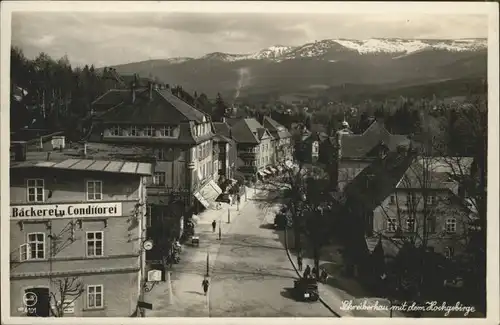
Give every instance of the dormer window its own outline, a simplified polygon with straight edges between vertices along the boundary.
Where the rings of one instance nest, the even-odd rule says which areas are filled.
[[[110,128],[110,135],[113,136],[120,136],[121,134],[121,130],[119,126],[114,126]]]
[[[160,129],[160,136],[163,137],[173,137],[173,128],[170,126],[166,126]]]
[[[138,136],[138,131],[137,127],[133,126],[130,129],[130,136]]]
[[[151,127],[147,126],[149,127],[145,127],[144,131],[144,135],[147,136],[152,137],[154,133],[154,129],[155,128]]]

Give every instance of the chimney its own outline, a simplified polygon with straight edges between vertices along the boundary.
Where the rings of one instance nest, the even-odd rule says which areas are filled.
[[[134,103],[135,103],[136,95],[136,85],[134,81],[131,86],[131,102]]]
[[[83,152],[83,156],[86,157],[87,157],[87,143],[84,143]]]
[[[14,147],[14,157],[15,161],[26,161],[27,151],[27,146],[26,142],[19,142],[21,143],[17,143]]]
[[[150,81],[148,84],[149,88],[149,100],[152,101],[153,99],[153,82]]]

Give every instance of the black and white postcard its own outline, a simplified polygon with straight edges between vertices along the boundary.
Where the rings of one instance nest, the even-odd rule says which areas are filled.
[[[387,318],[403,323],[416,318],[471,323],[499,323],[498,120],[498,3],[310,2],[274,2],[4,1],[1,5],[1,74],[2,324],[103,324],[303,322],[307,323],[356,322],[363,318],[385,323]]]

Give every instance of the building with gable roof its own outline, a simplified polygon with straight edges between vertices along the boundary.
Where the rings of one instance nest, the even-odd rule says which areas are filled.
[[[254,118],[231,119],[227,118],[217,127],[223,132],[230,132],[232,137],[237,144],[237,170],[242,173],[247,180],[252,180],[256,177],[263,177],[271,172],[270,168],[275,164],[274,160],[275,152],[273,145],[274,138],[268,130],[264,127]]]
[[[322,163],[336,163],[338,172],[338,187],[340,191],[350,182],[365,168],[378,158],[382,152],[391,152],[396,150],[399,145],[410,145],[410,139],[405,135],[391,134],[385,127],[383,119],[378,118],[361,134],[354,134],[350,129],[348,123],[344,121],[342,125],[342,129],[336,132],[335,136],[328,137],[321,142],[319,150],[319,161]]]
[[[293,161],[293,149],[292,136],[290,132],[282,125],[270,117],[268,116],[264,116],[262,124],[270,133],[273,137],[273,144],[275,155],[272,163],[279,163],[283,164],[286,161]]]
[[[182,235],[184,220],[204,209],[215,208],[215,201],[222,189],[217,185],[218,171],[218,149],[213,140],[215,132],[210,116],[185,102],[173,94],[171,89],[164,85],[151,82],[145,87],[134,79],[127,90],[121,89],[110,90],[95,101],[91,107],[103,112],[93,117],[91,130],[88,137],[91,141],[128,146],[140,146],[149,152],[148,159],[154,163],[154,174],[147,184],[150,212],[153,216],[151,231],[169,231],[168,235],[161,233],[155,234],[156,240],[165,240],[165,237],[178,237]],[[156,224],[155,219],[159,223],[168,223],[167,229]],[[151,252],[151,256],[165,254],[158,252]]]

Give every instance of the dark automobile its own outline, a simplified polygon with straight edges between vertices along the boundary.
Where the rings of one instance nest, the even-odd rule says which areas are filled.
[[[296,300],[301,301],[309,301],[316,302],[319,298],[319,294],[317,281],[313,279],[302,278],[294,281],[294,296]]]

